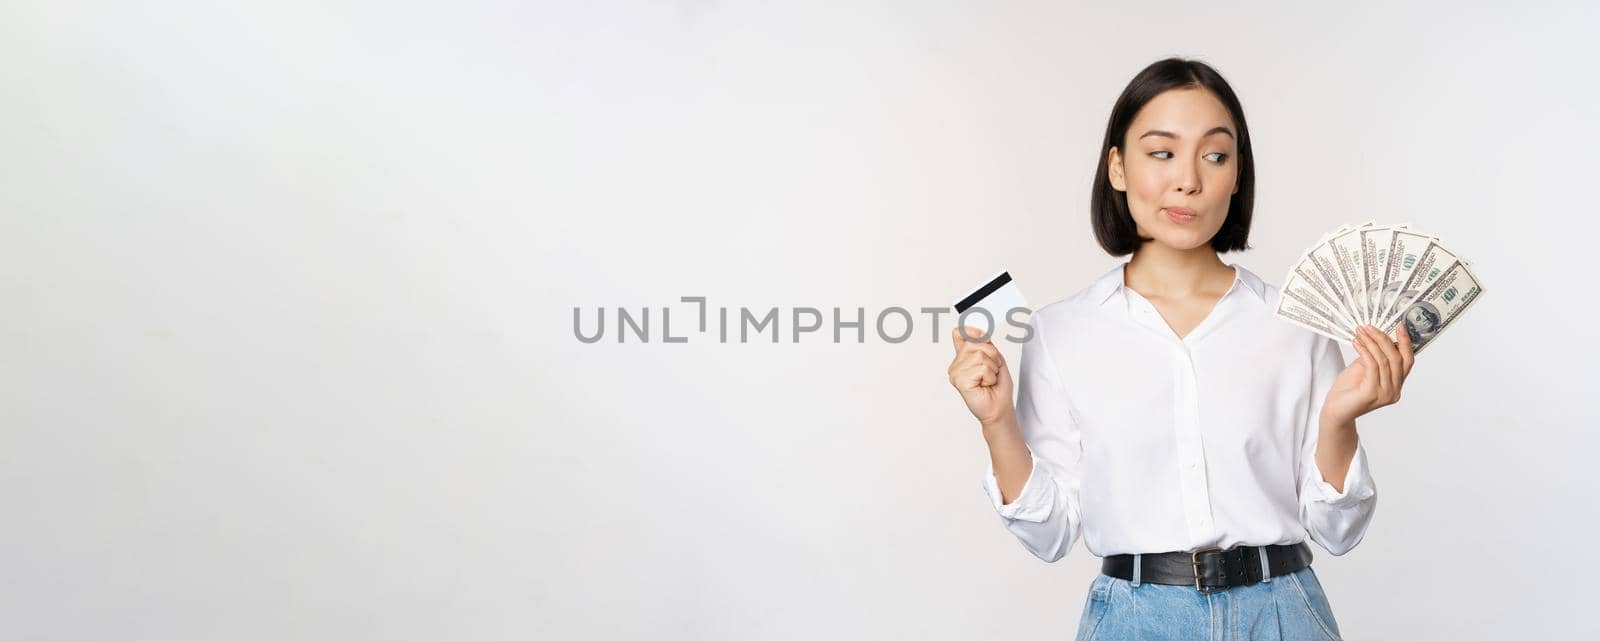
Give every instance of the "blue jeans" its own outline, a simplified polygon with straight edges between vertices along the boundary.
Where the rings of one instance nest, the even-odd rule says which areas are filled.
[[[1192,586],[1143,583],[1134,586],[1133,582],[1098,573],[1087,596],[1076,639],[1080,641],[1172,640],[1219,641],[1252,640],[1297,641],[1340,641],[1340,633],[1322,587],[1311,566],[1247,586],[1237,586],[1209,595],[1200,593]]]

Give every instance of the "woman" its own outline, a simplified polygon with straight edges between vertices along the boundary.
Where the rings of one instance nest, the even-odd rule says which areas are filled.
[[[1074,295],[1033,312],[1032,337],[1022,348],[1016,403],[1006,361],[993,344],[953,331],[957,352],[948,376],[981,426],[992,458],[984,486],[1004,524],[1030,552],[1049,563],[1061,559],[1079,538],[1102,562],[1081,616],[1078,639],[1339,639],[1339,630],[1311,563],[1308,537],[1336,556],[1360,542],[1375,511],[1376,491],[1356,429],[1356,418],[1397,401],[1413,363],[1411,338],[1399,331],[1397,346],[1368,325],[1351,344],[1359,358],[1347,368],[1336,343],[1273,317],[1279,290],[1240,265],[1222,263],[1218,253],[1246,249],[1253,204],[1253,159],[1245,117],[1234,93],[1217,71],[1200,62],[1169,58],[1147,67],[1132,80],[1112,109],[1090,203],[1094,233],[1108,254],[1129,258]]]

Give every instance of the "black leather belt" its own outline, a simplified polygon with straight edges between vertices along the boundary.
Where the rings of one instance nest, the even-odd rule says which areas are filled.
[[[1223,591],[1233,586],[1250,585],[1261,581],[1264,577],[1259,550],[1265,548],[1270,576],[1281,576],[1309,566],[1313,557],[1309,546],[1303,542],[1292,545],[1239,546],[1226,550],[1217,547],[1205,548],[1191,552],[1166,552],[1140,555],[1140,582],[1175,585],[1192,585],[1201,593],[1209,594]],[[1104,557],[1102,564],[1102,573],[1119,579],[1132,580],[1135,562],[1133,554],[1120,554]]]

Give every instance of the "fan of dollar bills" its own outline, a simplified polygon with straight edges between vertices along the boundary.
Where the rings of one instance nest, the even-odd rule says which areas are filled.
[[[1352,341],[1358,325],[1372,325],[1396,341],[1400,327],[1408,333],[1417,354],[1457,320],[1483,293],[1483,285],[1472,272],[1468,260],[1443,246],[1438,238],[1409,228],[1407,224],[1380,225],[1370,221],[1357,226],[1341,226],[1310,247],[1285,276],[1276,316],[1336,340]]]

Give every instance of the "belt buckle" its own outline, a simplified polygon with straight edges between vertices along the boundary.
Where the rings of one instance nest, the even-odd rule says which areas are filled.
[[[1225,591],[1231,586],[1225,584],[1219,587],[1203,585],[1201,581],[1202,572],[1200,570],[1202,563],[1199,556],[1203,553],[1212,551],[1219,552],[1224,552],[1223,548],[1214,546],[1198,549],[1191,553],[1191,564],[1194,571],[1195,579],[1195,587],[1197,591],[1203,594],[1212,594]]]

